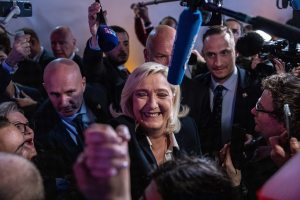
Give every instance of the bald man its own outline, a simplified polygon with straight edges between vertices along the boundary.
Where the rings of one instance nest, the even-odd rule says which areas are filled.
[[[173,28],[169,26],[165,25],[160,25],[156,27],[155,27],[150,33],[147,40],[145,49],[144,50],[144,57],[146,62],[150,61],[155,62],[168,66],[170,62],[173,46],[175,40],[176,30]]]
[[[83,130],[90,124],[96,121],[106,122],[108,120],[106,98],[105,91],[100,87],[92,86],[87,86],[85,79],[81,74],[78,65],[72,60],[64,58],[59,58],[49,63],[46,67],[44,73],[44,86],[49,98],[41,107],[38,111],[35,117],[36,125],[36,136],[37,140],[46,151],[53,152],[55,156],[52,161],[57,165],[54,173],[57,178],[63,178],[71,174],[71,168],[78,155],[84,149],[84,139],[82,135]]]
[[[0,174],[1,178],[0,183],[0,200],[19,200],[23,199],[30,200],[44,200],[44,190],[41,176],[39,172],[33,164],[29,161],[25,159],[20,156],[15,155],[1,152],[0,155]]]
[[[83,72],[83,63],[82,58],[78,55],[76,53],[76,48],[77,50],[76,43],[76,39],[73,34],[69,26],[58,26],[52,31],[50,36],[51,46],[53,54],[56,58],[67,58],[72,60],[78,64],[80,68],[81,72]]]
[[[156,62],[168,66],[170,65],[173,46],[175,41],[176,31],[175,29],[169,26],[165,25],[159,25],[153,29],[150,33],[148,37],[144,51],[144,56],[145,62]],[[194,67],[189,70],[185,70],[188,72],[184,78],[180,88],[184,89],[188,89],[188,82],[187,77],[192,77],[200,73],[207,72],[207,69],[204,58],[195,50],[193,50],[193,54],[195,55],[197,60],[192,64]]]

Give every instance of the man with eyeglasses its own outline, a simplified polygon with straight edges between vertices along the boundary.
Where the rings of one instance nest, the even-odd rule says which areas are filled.
[[[255,146],[254,153],[247,157],[242,169],[242,179],[248,191],[247,199],[257,199],[256,194],[257,190],[278,170],[279,166],[272,157],[272,144],[272,138],[276,137],[280,137],[280,141],[277,145],[281,145],[282,151],[285,151],[286,157],[290,157],[289,150],[289,140],[287,134],[287,129],[284,116],[284,105],[288,103],[291,112],[290,123],[290,135],[295,140],[300,138],[300,79],[297,77],[290,74],[281,73],[283,74],[272,75],[266,78],[262,81],[262,85],[263,93],[251,111],[254,117],[255,123],[255,131],[262,136],[264,143]]]
[[[254,115],[255,125],[255,131],[259,133],[264,137],[268,143],[269,138],[274,136],[278,136],[286,132],[286,128],[284,114],[284,104],[288,104],[291,112],[290,125],[290,135],[294,137],[298,138],[300,133],[300,114],[300,106],[299,102],[300,98],[300,79],[290,74],[280,74],[276,75],[273,75],[263,80],[262,85],[263,92],[261,96],[258,100],[255,107],[250,111]]]
[[[250,111],[254,115],[255,123],[255,131],[259,133],[263,137],[267,143],[269,147],[277,145],[280,145],[284,148],[276,150],[286,151],[285,160],[282,160],[283,163],[277,163],[277,160],[275,160],[276,164],[280,166],[287,160],[290,155],[289,143],[288,139],[292,138],[293,140],[300,139],[300,103],[299,105],[300,97],[300,78],[290,74],[281,73],[283,74],[273,75],[263,80],[262,84],[263,92],[261,96],[258,100],[255,107]],[[287,129],[287,125],[285,120],[284,109],[285,104],[288,104],[291,114],[289,123],[290,131],[288,136]]]

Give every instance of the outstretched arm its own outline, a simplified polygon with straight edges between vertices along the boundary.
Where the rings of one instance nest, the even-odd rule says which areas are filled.
[[[131,199],[130,190],[130,180],[128,146],[127,144],[130,138],[129,132],[127,127],[122,125],[118,126],[115,130],[108,125],[100,124],[93,124],[84,132],[86,146],[84,152],[79,157],[74,167],[74,170],[78,186],[83,195],[88,199],[105,199],[116,200],[120,199],[129,200]]]

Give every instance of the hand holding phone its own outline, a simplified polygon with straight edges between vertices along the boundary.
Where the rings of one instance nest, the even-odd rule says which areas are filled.
[[[99,23],[100,24],[108,25],[107,24],[106,16],[103,10],[103,8],[101,4],[100,0],[95,0],[95,2],[99,3],[101,7],[101,9],[99,13],[97,15],[97,20]]]

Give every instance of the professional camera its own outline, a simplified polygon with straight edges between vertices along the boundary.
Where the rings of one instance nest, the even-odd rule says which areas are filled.
[[[258,33],[253,31],[247,33],[243,36],[239,38],[236,44],[236,49],[242,57],[247,57],[245,58],[251,57],[258,54],[262,61],[263,62],[259,63],[255,69],[255,75],[259,78],[263,78],[272,74],[276,73],[276,70],[272,62],[273,58],[278,58],[285,62],[285,69],[287,73],[293,68],[299,65],[300,61],[300,51],[297,47],[296,43],[293,43],[286,40],[281,39],[272,41],[265,42],[263,38]],[[251,61],[250,64],[251,66]]]
[[[30,1],[22,0],[15,1],[9,0],[0,0],[0,17],[7,17],[11,11],[14,6],[18,6],[20,9],[20,14],[13,16],[14,17],[28,17],[32,16],[32,5]]]
[[[203,23],[200,25],[205,26],[210,26],[217,25],[221,25],[223,21],[223,17],[221,13],[219,12],[213,12],[200,8],[202,7],[204,3],[213,3],[219,7],[222,7],[223,3],[223,1],[221,0],[198,0],[196,4],[196,5],[199,9],[201,11]],[[191,7],[193,0],[180,0],[180,5],[182,6]]]
[[[285,68],[286,72],[288,72],[292,70],[292,69],[300,64],[300,49],[297,49],[295,44],[287,41],[288,40],[279,39],[281,40],[270,41],[263,44],[259,53],[259,57],[263,59],[264,60],[271,60],[274,58],[278,58],[285,62]]]

